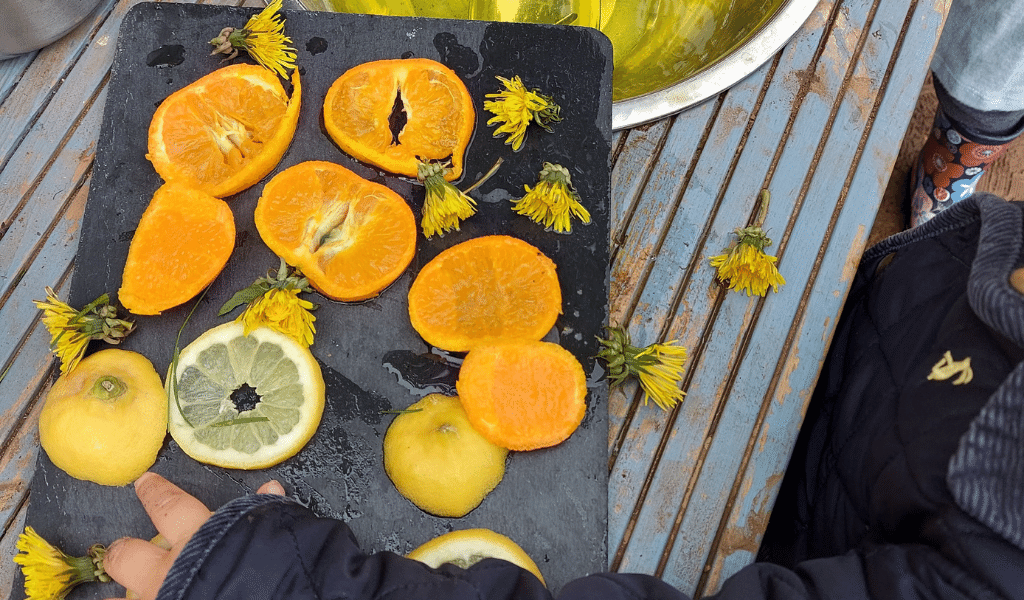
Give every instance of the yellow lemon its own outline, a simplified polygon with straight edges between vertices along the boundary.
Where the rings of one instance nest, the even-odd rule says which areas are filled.
[[[384,439],[384,464],[386,472],[400,493],[424,511],[441,517],[462,517],[478,506],[483,499],[503,478],[507,451],[483,438],[470,424],[458,397],[430,394],[409,407],[408,411],[398,415],[389,427]]]
[[[544,584],[544,579],[536,564],[522,548],[508,537],[488,529],[478,528],[450,532],[432,539],[409,553],[407,557],[424,563],[436,569],[442,564],[451,563],[465,569],[486,558],[499,558],[517,565],[532,573]]]
[[[173,380],[168,376],[169,429],[173,438],[189,456],[203,463],[236,469],[258,469],[272,466],[296,454],[311,438],[319,425],[325,404],[325,386],[319,364],[307,348],[285,335],[265,327],[257,328],[246,337],[242,323],[231,322],[209,329],[180,352]]]
[[[40,444],[54,464],[73,477],[105,485],[120,486],[132,482],[153,465],[166,435],[167,423],[166,398],[159,375],[146,357],[134,352],[118,349],[105,349],[84,358],[75,368],[59,377],[49,391],[39,417]]]

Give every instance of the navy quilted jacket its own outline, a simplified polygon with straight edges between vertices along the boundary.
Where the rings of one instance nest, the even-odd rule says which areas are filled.
[[[846,305],[762,547],[762,560],[726,580],[716,597],[725,600],[846,598],[887,600],[1024,599],[1024,303],[1024,297],[1008,283],[1013,271],[1024,266],[1022,205],[982,194],[952,207],[927,224],[883,242],[866,253]],[[436,571],[391,553],[364,554],[343,522],[318,518],[287,498],[249,495],[222,506],[191,540],[165,580],[158,599],[364,599],[547,600],[552,596],[533,576],[503,561],[488,558],[467,571],[450,565]],[[558,591],[560,600],[683,600],[686,596],[653,577],[600,573],[580,578]]]

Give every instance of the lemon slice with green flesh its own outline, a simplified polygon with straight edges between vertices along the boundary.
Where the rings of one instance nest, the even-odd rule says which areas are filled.
[[[520,546],[506,536],[485,528],[477,528],[450,532],[431,539],[408,554],[407,558],[417,560],[433,568],[438,568],[441,564],[450,563],[465,569],[486,558],[496,558],[508,561],[532,573],[545,585],[544,579],[536,564]]]
[[[274,465],[297,453],[311,438],[320,422],[325,404],[325,385],[319,365],[309,350],[288,337],[268,328],[257,328],[246,337],[242,323],[230,322],[208,330],[180,352],[175,373],[176,389],[172,388],[168,377],[169,417],[168,422],[171,435],[186,453],[197,461],[226,468],[259,469]]]

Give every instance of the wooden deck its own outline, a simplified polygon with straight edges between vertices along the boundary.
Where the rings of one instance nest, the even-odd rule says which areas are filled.
[[[857,262],[863,250],[946,13],[950,0],[822,0],[802,30],[769,62],[731,89],[678,115],[616,134],[613,152],[611,323],[627,324],[637,344],[678,338],[689,350],[685,402],[671,412],[640,404],[635,384],[612,393],[610,400],[608,549],[611,570],[655,573],[689,594],[706,595],[753,558]],[[0,590],[12,589],[14,541],[22,529],[37,451],[36,422],[42,395],[57,369],[33,303],[48,284],[61,292],[70,281],[116,36],[123,16],[136,0],[107,0],[93,16],[66,38],[38,52],[0,63],[0,326],[7,342],[0,348],[0,523]],[[772,202],[766,225],[787,284],[764,299],[726,292],[706,262],[730,243],[732,230],[751,222],[761,188],[770,189]],[[219,3],[262,7],[259,0]]]

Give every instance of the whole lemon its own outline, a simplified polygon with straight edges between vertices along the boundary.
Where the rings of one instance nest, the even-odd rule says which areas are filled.
[[[105,485],[120,486],[134,481],[154,463],[167,432],[167,401],[161,379],[150,361],[139,353],[118,349],[107,349],[95,353],[83,359],[75,368],[59,377],[49,391],[39,418],[40,443],[53,463],[73,477]]]
[[[384,440],[384,464],[386,472],[400,493],[424,511],[440,517],[461,517],[473,510],[503,478],[507,450],[488,441],[471,426],[458,397],[430,394],[409,407],[408,411],[397,416],[387,430]]]

